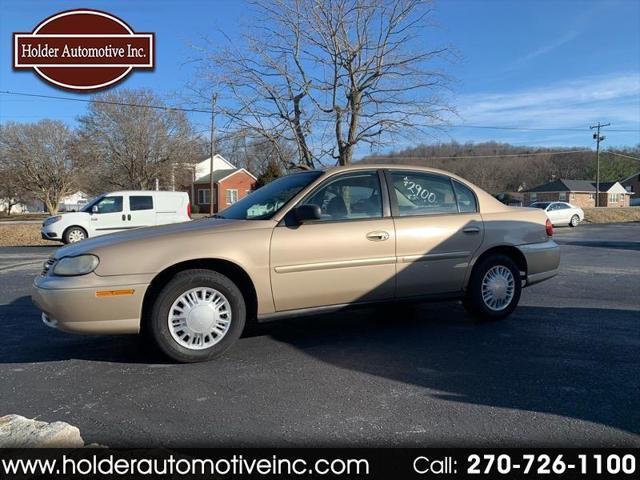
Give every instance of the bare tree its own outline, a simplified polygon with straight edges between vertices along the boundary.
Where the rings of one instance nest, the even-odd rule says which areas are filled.
[[[446,77],[433,67],[434,60],[446,54],[446,48],[431,48],[425,35],[431,13],[429,1],[420,0],[256,0],[257,21],[243,36],[239,47],[232,46],[221,50],[209,45],[202,50],[205,70],[203,90],[218,88],[223,94],[222,110],[235,125],[251,131],[271,142],[295,142],[300,164],[309,166],[329,156],[342,165],[351,163],[355,148],[362,145],[377,146],[387,144],[399,135],[408,135],[443,123],[442,114],[450,109],[439,95],[446,83]]]
[[[0,128],[0,145],[4,164],[15,178],[18,188],[33,195],[36,199],[42,201],[50,214],[57,213],[59,203],[63,197],[71,193],[77,185],[77,175],[82,166],[81,161],[75,154],[76,145],[73,132],[61,121],[42,120],[36,123],[29,124],[8,123]]]
[[[147,90],[136,90],[123,89],[99,95],[90,106],[87,114],[79,118],[80,127],[79,136],[84,155],[96,165],[91,173],[94,183],[89,189],[94,191],[112,188],[133,189],[152,189],[156,179],[166,186],[172,183],[176,168],[192,164],[201,159],[200,149],[189,122],[183,112],[168,108],[158,96]]]

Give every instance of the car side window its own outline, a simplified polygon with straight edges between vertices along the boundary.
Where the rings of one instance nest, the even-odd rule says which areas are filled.
[[[153,210],[153,197],[149,195],[147,196],[138,196],[131,195],[129,198],[129,206],[131,211],[148,210]]]
[[[320,221],[351,220],[360,219],[379,218],[383,217],[382,208],[381,189],[378,174],[374,172],[358,172],[350,174],[341,175],[310,194],[301,204],[311,204],[318,205],[322,211]]]
[[[400,216],[405,216],[450,213],[458,213],[458,207],[451,182],[448,177],[426,173],[412,172],[391,172],[390,174],[397,201]]]
[[[108,213],[116,213],[122,211],[123,203],[123,196],[109,196],[102,199],[96,204],[94,208],[97,207],[97,213],[101,214]]]
[[[561,210],[565,209],[569,209],[570,207],[569,205],[562,203],[561,204],[557,204],[556,209]]]
[[[460,213],[473,213],[477,212],[477,207],[476,198],[473,192],[467,187],[461,183],[452,179],[457,200],[458,208]]]

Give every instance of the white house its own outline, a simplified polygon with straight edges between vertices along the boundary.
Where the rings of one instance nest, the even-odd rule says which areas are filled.
[[[194,180],[199,179],[210,174],[211,172],[211,162],[210,157],[206,159],[201,161],[196,164],[195,169]],[[232,164],[219,154],[215,154],[213,157],[213,171],[233,169],[236,169],[236,166]]]
[[[82,191],[78,191],[74,193],[66,196],[62,198],[58,205],[59,211],[64,212],[75,211],[79,211],[91,198],[89,195]]]

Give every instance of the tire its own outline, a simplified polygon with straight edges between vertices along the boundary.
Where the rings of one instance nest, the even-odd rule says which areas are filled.
[[[88,237],[87,232],[82,228],[77,226],[73,226],[66,229],[63,235],[63,241],[65,244],[76,243],[87,238]]]
[[[521,295],[522,285],[519,268],[510,257],[500,254],[494,254],[483,259],[474,266],[463,303],[467,311],[481,320],[492,321],[504,319],[511,314],[518,304]],[[504,287],[506,292],[503,300],[499,301],[494,297],[497,303],[491,304],[491,296],[487,301],[483,295],[483,282],[485,278],[489,284],[486,289],[490,291],[491,275],[498,280],[498,299]],[[505,282],[509,277],[509,271],[512,282]],[[504,305],[501,301],[506,301],[507,297],[511,297]],[[511,286],[511,294],[509,294],[509,286]]]
[[[569,225],[569,226],[573,227],[577,227],[580,222],[579,216],[577,215],[573,215],[571,218]]]
[[[185,363],[198,362],[210,360],[223,354],[241,336],[246,320],[246,308],[243,296],[238,287],[227,277],[217,272],[203,269],[193,269],[178,273],[160,291],[154,302],[149,320],[150,332],[155,342],[163,353],[175,361]],[[182,312],[187,312],[183,318]]]

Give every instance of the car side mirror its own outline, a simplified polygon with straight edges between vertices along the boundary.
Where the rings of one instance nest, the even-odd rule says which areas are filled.
[[[98,213],[99,211],[99,207],[96,205],[95,204],[92,208],[92,213]]]
[[[295,208],[294,213],[296,218],[298,222],[303,223],[306,221],[319,220],[321,217],[321,210],[318,205],[310,204],[304,204]]]

